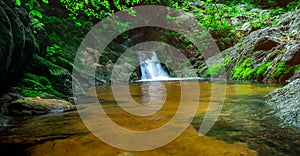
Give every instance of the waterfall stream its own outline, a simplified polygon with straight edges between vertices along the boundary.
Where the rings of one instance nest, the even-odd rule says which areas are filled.
[[[141,80],[155,79],[153,80],[160,79],[165,79],[169,78],[168,74],[164,69],[161,64],[160,61],[157,56],[156,52],[152,51],[139,51],[138,54],[141,67],[141,75],[142,73]]]

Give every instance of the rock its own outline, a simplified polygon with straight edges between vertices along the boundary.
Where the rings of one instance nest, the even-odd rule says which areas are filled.
[[[72,79],[76,84],[76,79],[74,79],[69,71],[59,66],[54,64],[40,56],[36,54],[34,54],[32,60],[32,61],[27,68],[27,72],[28,71],[34,74],[45,77],[50,81],[54,89],[55,90],[65,95],[65,96],[69,96],[73,95],[72,84]],[[76,92],[81,92],[79,93],[85,94],[82,88],[78,87],[79,88],[74,88]]]
[[[20,7],[16,7],[14,1],[0,1],[0,35],[1,33],[0,40],[0,81],[1,89],[5,88],[1,86],[8,86],[16,76],[24,67],[29,61],[33,53],[37,52],[41,49],[45,49],[47,43],[44,44],[44,41],[38,41],[33,32],[34,32],[33,28],[30,23],[30,19],[25,9]],[[45,33],[42,29],[39,33]],[[46,40],[47,36],[44,37]]]
[[[268,13],[268,10],[264,10],[256,8],[254,8],[249,11],[251,12],[261,14],[265,14],[266,16],[270,15]]]
[[[44,93],[39,95],[36,97],[43,99],[58,99],[60,98],[55,95],[46,93]]]
[[[292,12],[290,12],[286,14],[281,17],[277,24],[278,27],[283,26],[282,28],[284,29],[291,34],[297,36],[298,40],[300,37],[300,15],[299,17],[300,13],[300,9],[297,10]]]
[[[50,113],[56,113],[68,111],[76,109],[74,108],[76,107],[72,104],[66,101],[54,99],[48,99],[34,98],[26,97],[28,98],[19,99],[14,101],[8,106],[9,114],[14,115],[38,115]]]
[[[296,79],[287,85],[282,88],[277,89],[266,96],[267,100],[266,103],[274,108],[276,112],[276,115],[286,124],[293,125],[299,127],[300,127],[300,79]]]
[[[280,20],[278,25],[257,30],[252,32],[241,41],[234,46],[223,51],[222,53],[224,60],[224,64],[226,68],[228,79],[246,80],[264,82],[285,82],[297,78],[296,76],[300,69],[300,43],[299,38],[291,36],[291,31],[296,32],[300,28],[299,21],[300,11],[296,10],[283,16]],[[205,66],[198,69],[198,73],[205,74],[207,70]],[[284,25],[284,28],[283,28],[279,25]]]
[[[293,75],[289,80],[286,81],[288,82],[292,82],[293,80],[300,79],[300,70],[298,70],[298,72]]]
[[[0,131],[3,127],[4,128],[8,126],[8,123],[9,117],[5,116],[1,114],[0,115]]]
[[[244,23],[241,27],[240,30],[250,32],[252,28],[251,24],[248,22]]]
[[[282,57],[282,61],[286,62],[287,65],[300,65],[300,42],[294,42],[294,44],[290,44],[286,46],[286,52],[284,53]]]
[[[13,101],[24,97],[21,95],[20,94],[20,88],[17,88],[15,87],[11,89],[6,93],[0,96],[0,114],[8,114],[8,111],[7,106]]]

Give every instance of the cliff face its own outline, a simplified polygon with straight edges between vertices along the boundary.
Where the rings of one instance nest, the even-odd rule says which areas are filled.
[[[30,22],[30,18],[28,14],[24,8],[15,6],[13,1],[0,1],[0,36],[0,85],[2,89],[6,86],[21,72],[23,68],[29,61],[31,57],[34,53],[38,53],[46,49],[47,43],[47,36],[43,36],[46,42],[39,41],[39,37],[43,34],[47,34],[42,30],[34,30]],[[33,32],[37,31],[41,35],[37,35]]]

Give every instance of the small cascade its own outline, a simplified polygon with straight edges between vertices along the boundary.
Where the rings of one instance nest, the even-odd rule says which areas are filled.
[[[156,52],[152,51],[139,51],[138,54],[140,63],[141,75],[141,80],[156,79],[165,79],[169,78],[168,74],[163,68],[157,56]]]

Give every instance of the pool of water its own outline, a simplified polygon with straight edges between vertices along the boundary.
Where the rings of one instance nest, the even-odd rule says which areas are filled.
[[[275,116],[271,109],[263,103],[264,99],[264,95],[273,90],[279,86],[274,85],[258,84],[228,84],[204,82],[192,81],[181,82],[177,81],[171,82],[146,82],[134,83],[127,85],[116,85],[112,86],[118,91],[113,91],[111,86],[98,87],[96,93],[102,108],[106,115],[98,115],[100,104],[87,107],[88,105],[79,106],[83,114],[92,119],[83,123],[82,116],[76,111],[32,117],[15,117],[11,126],[5,129],[0,132],[0,146],[1,154],[10,155],[31,155],[35,156],[44,155],[77,155],[90,156],[100,155],[107,156],[114,155],[118,156],[145,155],[232,155],[297,155],[300,151],[300,134],[299,129],[282,125]],[[195,114],[183,113],[189,120],[180,120],[180,122],[188,125],[179,136],[166,145],[145,151],[130,151],[113,147],[102,141],[97,136],[97,134],[90,132],[90,127],[85,125],[86,122],[95,123],[95,126],[101,130],[101,134],[105,133],[110,134],[111,129],[106,121],[108,119],[120,126],[129,130],[142,132],[157,129],[172,120],[181,105],[188,106],[197,103]],[[206,113],[214,111],[214,107],[209,107],[211,103],[216,104],[222,104],[222,110],[216,122],[210,131],[204,136],[199,135],[198,130]],[[143,139],[132,144],[132,146],[137,146],[144,143]],[[118,137],[112,136],[115,142],[125,142],[122,139],[118,140]],[[195,86],[199,87],[199,92],[193,92]],[[225,95],[224,103],[219,98]],[[172,125],[175,131],[178,125]],[[219,88],[220,90],[213,91],[213,88]],[[136,105],[129,105],[132,103],[139,103]],[[85,102],[89,103],[88,97]],[[182,87],[185,87],[183,94]],[[127,97],[130,92],[130,98]]]

